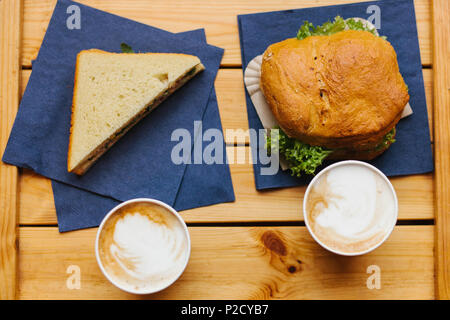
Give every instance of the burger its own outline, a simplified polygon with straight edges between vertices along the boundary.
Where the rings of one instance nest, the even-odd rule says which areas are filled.
[[[306,21],[299,30],[296,38],[287,39],[269,46],[264,53],[262,61],[260,86],[267,102],[279,125],[278,146],[280,154],[288,161],[293,175],[299,176],[303,173],[313,174],[325,159],[336,160],[352,159],[359,160],[371,160],[386,151],[395,140],[395,128],[409,99],[408,89],[400,73],[395,50],[385,37],[380,37],[372,25],[360,19],[346,19],[337,16],[333,22],[329,22],[317,27]],[[269,134],[267,140],[267,147],[270,151],[274,144]]]

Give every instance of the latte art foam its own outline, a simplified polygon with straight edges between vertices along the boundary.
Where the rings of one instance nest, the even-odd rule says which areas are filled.
[[[136,291],[157,291],[167,286],[174,281],[184,269],[189,250],[185,230],[180,222],[172,213],[157,205],[149,203],[145,204],[140,203],[128,205],[120,209],[107,220],[103,228],[99,241],[99,252],[103,267],[110,277],[121,286]]]
[[[353,253],[365,251],[381,242],[391,230],[396,218],[396,212],[395,199],[390,187],[384,179],[374,171],[364,166],[349,164],[333,168],[321,176],[315,183],[308,196],[307,203],[307,211],[310,228],[319,240],[329,247],[342,252]]]

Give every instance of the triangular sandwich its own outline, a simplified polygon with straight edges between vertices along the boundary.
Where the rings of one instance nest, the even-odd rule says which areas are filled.
[[[192,55],[165,53],[112,53],[93,49],[80,52],[77,57],[73,98],[70,138],[68,153],[68,171],[81,175],[122,136],[141,119],[154,109],[171,94],[204,68],[198,57]]]

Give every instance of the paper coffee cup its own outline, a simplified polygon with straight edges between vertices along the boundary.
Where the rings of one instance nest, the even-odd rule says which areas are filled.
[[[398,215],[398,200],[394,189],[388,178],[379,170],[366,162],[350,160],[335,163],[327,167],[317,174],[307,187],[303,202],[303,213],[306,227],[316,242],[326,249],[336,254],[348,256],[362,255],[372,251],[381,245],[390,235],[395,227]]]
[[[95,246],[96,259],[103,274],[112,284],[124,291],[134,294],[149,294],[161,291],[173,284],[181,275],[184,271],[190,258],[191,244],[188,228],[180,215],[170,206],[158,200],[143,198],[139,198],[123,202],[114,208],[105,216],[98,229]]]

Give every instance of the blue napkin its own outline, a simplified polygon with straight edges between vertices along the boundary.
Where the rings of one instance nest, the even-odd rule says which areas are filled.
[[[186,128],[194,138],[194,121],[202,119],[212,90],[213,84],[223,53],[222,49],[214,47],[186,34],[183,39],[168,32],[113,15],[68,0],[59,0],[56,6],[18,112],[3,158],[4,162],[31,169],[38,173],[58,181],[111,198],[122,201],[137,197],[149,197],[161,200],[171,205],[175,204],[187,165],[176,165],[171,160],[171,150],[178,142],[171,142],[171,133],[178,128]],[[197,55],[207,69],[195,77],[170,97],[158,108],[138,124],[119,141],[82,177],[67,173],[66,166],[75,62],[76,54],[82,49],[96,48],[113,52],[120,52],[120,45],[123,41],[140,52],[179,52]],[[234,199],[228,168],[227,166],[220,183],[226,186],[224,194],[217,194],[216,202],[230,201]],[[81,10],[81,29],[69,29],[66,24],[71,6],[76,6]],[[190,185],[192,194],[197,194],[196,186]],[[198,201],[189,204],[195,206],[204,202]],[[203,179],[216,178],[216,174]],[[187,178],[185,184],[191,184]],[[190,205],[183,203],[186,208]]]
[[[235,200],[229,169],[226,161],[225,144],[222,139],[221,144],[224,149],[223,164],[204,165],[188,164],[175,201],[174,208],[179,211],[224,202],[230,202]],[[52,186],[58,221],[59,231],[63,232],[98,226],[107,212],[120,203],[120,201],[76,188],[69,185],[52,180]],[[222,130],[216,97],[214,88],[208,102],[202,121],[204,131],[213,128]],[[179,34],[181,39],[186,36],[202,41],[206,41],[203,29]],[[198,135],[196,141],[202,137]]]
[[[253,58],[263,53],[270,44],[295,37],[298,30],[306,19],[315,25],[319,25],[327,21],[332,21],[337,14],[345,18],[356,17],[369,18],[378,7],[381,17],[381,27],[378,31],[382,35],[387,36],[387,40],[392,44],[396,52],[400,69],[406,83],[409,87],[410,101],[414,114],[400,121],[397,126],[396,141],[388,150],[379,157],[369,162],[389,176],[393,176],[426,173],[433,171],[433,163],[422,71],[413,0],[402,0],[398,1],[378,1],[341,5],[243,15],[238,17],[243,70]],[[255,183],[258,190],[262,189],[295,186],[307,183],[313,177],[305,175],[300,178],[291,177],[289,170],[284,172],[280,169],[276,175],[261,175],[261,164],[258,160],[254,166]],[[246,91],[246,97],[249,127],[257,130],[263,128],[249,96]],[[264,141],[256,142],[254,138],[251,142],[252,149],[254,156],[264,145]]]

